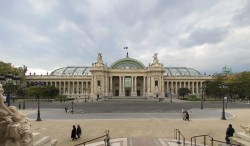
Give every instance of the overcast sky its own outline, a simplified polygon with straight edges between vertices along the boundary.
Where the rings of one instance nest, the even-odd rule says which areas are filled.
[[[221,72],[223,67],[228,66],[234,72],[249,71],[250,65],[250,1],[244,0],[152,0],[42,0],[0,0],[0,61],[12,63],[15,66],[21,66],[26,65],[29,72],[40,74],[45,74],[59,68],[69,66],[91,66],[92,62],[96,62],[97,52],[102,53],[104,62],[109,66],[115,61],[126,56],[126,52],[123,48],[128,46],[129,57],[139,60],[146,66],[153,61],[152,57],[154,53],[158,53],[159,62],[163,63],[165,67],[183,67],[194,68],[202,73],[211,74]]]

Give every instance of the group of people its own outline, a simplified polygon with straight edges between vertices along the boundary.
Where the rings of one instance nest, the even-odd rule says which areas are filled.
[[[69,112],[68,107],[65,107],[65,112],[68,113],[72,113],[73,115],[73,109],[71,108]]]
[[[189,121],[189,114],[187,110],[183,109],[182,112],[182,117],[184,121]]]
[[[80,139],[80,137],[82,133],[81,127],[78,125],[77,124],[77,129],[75,125],[73,125],[73,128],[71,132],[71,136],[72,140],[77,140],[79,137]]]

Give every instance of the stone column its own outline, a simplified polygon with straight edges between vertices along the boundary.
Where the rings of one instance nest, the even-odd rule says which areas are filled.
[[[164,91],[165,87],[164,76],[161,76],[161,84],[162,86],[161,87],[162,97],[165,98],[165,89]]]
[[[192,94],[194,94],[194,81],[192,81]]]
[[[175,89],[175,93],[178,94],[178,82],[177,81],[175,82],[176,86]]]
[[[109,77],[105,76],[105,94],[103,95],[108,96],[108,88],[109,90],[108,85],[108,78]]]
[[[121,77],[120,75],[119,77],[119,96],[121,96],[122,90],[121,92],[122,87],[120,86],[122,86]]]
[[[199,89],[198,85],[198,81],[196,81],[196,94],[198,94],[198,89]]]
[[[143,96],[146,97],[146,78],[147,77],[143,76]]]
[[[131,96],[133,94],[134,90],[134,78],[135,77],[131,76]]]
[[[113,96],[112,85],[113,87],[112,80],[112,75],[110,78],[110,96]]]

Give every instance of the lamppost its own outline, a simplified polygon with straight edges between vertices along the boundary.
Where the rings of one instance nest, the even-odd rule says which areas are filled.
[[[170,88],[170,101],[172,104],[172,91],[174,90]]]
[[[221,120],[226,120],[225,113],[225,98],[223,97],[222,103],[223,101],[222,106],[222,115]],[[224,92],[224,88],[228,87],[227,86],[226,84],[222,83],[220,85],[219,83],[219,88],[221,88],[222,92]],[[223,93],[222,95],[224,95]]]
[[[71,112],[73,115],[74,108],[73,110],[73,106],[74,102],[72,100],[71,104],[72,104]]]
[[[37,120],[35,121],[42,121],[40,115],[40,96],[38,92],[37,95],[38,106],[37,115]],[[32,85],[37,86],[40,88],[40,86],[43,86],[45,84],[42,82],[36,82]],[[39,92],[41,92],[40,89]]]
[[[0,79],[3,85],[5,85],[6,89],[7,87],[6,93],[7,91],[7,98],[6,100],[9,107],[10,105],[10,95],[12,91],[11,90],[13,87],[13,85],[16,86],[20,85],[20,77],[16,75],[14,75],[11,73],[7,73],[6,75],[0,76]]]
[[[200,87],[202,94],[201,105],[201,109],[203,109],[204,97],[204,89],[206,88],[206,84],[202,85],[201,89]]]

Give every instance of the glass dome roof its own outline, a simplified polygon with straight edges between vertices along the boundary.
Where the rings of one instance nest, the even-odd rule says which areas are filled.
[[[165,71],[164,75],[171,76],[201,76],[202,74],[198,71],[194,69],[190,68],[182,67],[164,67]]]
[[[118,60],[111,64],[110,68],[117,69],[143,69],[145,68],[144,64],[137,60],[132,58],[126,57],[127,58],[123,58]]]
[[[70,75],[68,76],[73,75],[91,75],[90,68],[91,70],[91,67],[87,67],[75,66],[68,66],[70,67],[65,67],[54,70],[51,74],[52,75]]]

